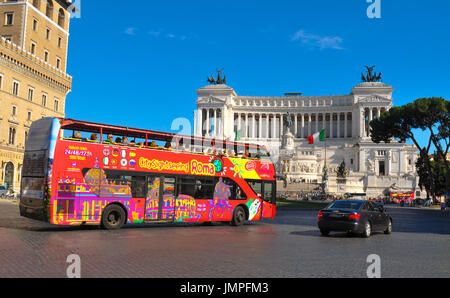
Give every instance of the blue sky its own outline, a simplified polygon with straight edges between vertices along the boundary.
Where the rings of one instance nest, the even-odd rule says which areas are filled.
[[[179,117],[192,119],[197,89],[206,85],[206,77],[222,67],[230,85],[240,95],[280,96],[285,92],[302,92],[306,95],[332,95],[349,94],[352,87],[360,82],[364,65],[376,65],[376,71],[383,72],[383,81],[394,87],[394,105],[402,105],[420,97],[441,96],[450,100],[450,0],[381,0],[381,19],[369,19],[366,13],[369,3],[364,0],[296,0],[269,1],[265,0],[195,1],[113,1],[107,2],[81,0],[81,18],[71,20],[68,71],[73,77],[73,91],[67,96],[66,117],[159,130],[170,131],[172,120]]]

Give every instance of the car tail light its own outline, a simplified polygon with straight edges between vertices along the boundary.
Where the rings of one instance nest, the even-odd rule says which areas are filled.
[[[359,220],[360,218],[360,214],[354,213],[356,214],[350,214],[349,217],[350,220]]]
[[[318,214],[318,221],[320,221],[321,220],[323,216],[323,212],[321,210]]]

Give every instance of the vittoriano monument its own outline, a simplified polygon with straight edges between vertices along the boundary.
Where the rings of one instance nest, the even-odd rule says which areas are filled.
[[[363,82],[378,82],[382,80],[382,75],[381,71],[378,75],[376,72],[372,73],[375,67],[376,66],[365,66],[367,70],[367,74],[365,77],[364,73],[361,73]]]
[[[227,82],[226,78],[224,75],[222,79],[222,75],[223,69],[220,70],[216,70],[217,72],[217,81],[214,76],[213,74],[211,77],[209,76],[208,75],[207,82],[213,85],[220,84],[226,84]]]

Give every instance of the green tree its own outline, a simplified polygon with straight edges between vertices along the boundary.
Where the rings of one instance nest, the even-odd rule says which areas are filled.
[[[398,107],[394,107],[388,111],[383,113],[380,117],[370,122],[372,140],[376,143],[384,142],[389,143],[394,140],[405,142],[410,139],[419,151],[420,155],[418,163],[418,170],[419,178],[422,174],[421,186],[426,188],[427,193],[431,194],[434,201],[436,200],[437,183],[436,179],[433,175],[425,176],[433,171],[432,165],[429,153],[432,144],[436,147],[437,155],[441,157],[447,173],[449,173],[449,164],[447,160],[447,156],[450,145],[449,135],[450,137],[449,124],[450,118],[449,114],[450,102],[440,97],[433,97],[431,98],[420,98],[411,103]],[[430,136],[426,144],[420,144],[414,133],[415,128],[429,132]]]

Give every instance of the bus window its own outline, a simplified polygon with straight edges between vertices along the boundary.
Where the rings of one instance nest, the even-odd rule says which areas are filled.
[[[142,198],[146,197],[146,180],[145,176],[138,176],[120,175],[111,170],[105,170],[106,175],[106,179],[101,182],[100,197],[119,197],[123,196],[125,197],[130,196],[134,198]]]
[[[146,196],[146,180],[145,176],[133,176],[131,182],[131,187],[132,197],[135,198],[145,198]]]
[[[247,181],[250,186],[252,189],[256,194],[259,198],[262,198],[262,192],[263,194],[262,187],[262,182],[260,181]]]
[[[196,191],[195,195],[195,199],[211,199],[213,198],[214,188],[214,183],[213,185],[214,180],[211,178],[200,178],[202,179],[198,179],[197,178],[195,187]]]
[[[273,194],[274,186],[273,188],[274,183],[272,182],[265,182],[264,185],[264,195],[263,199],[268,202],[272,202],[273,198]]]
[[[195,198],[196,190],[196,178],[188,177],[181,177],[183,178],[179,178],[177,186],[178,187],[178,191],[177,192],[178,196],[183,195],[189,196]]]
[[[219,182],[218,183],[220,183],[220,179],[222,179],[223,183],[227,185],[229,187],[230,191],[230,195],[229,199],[236,200],[245,200],[247,197],[245,193],[236,182],[229,178],[219,178]],[[217,188],[217,183],[216,185]]]

